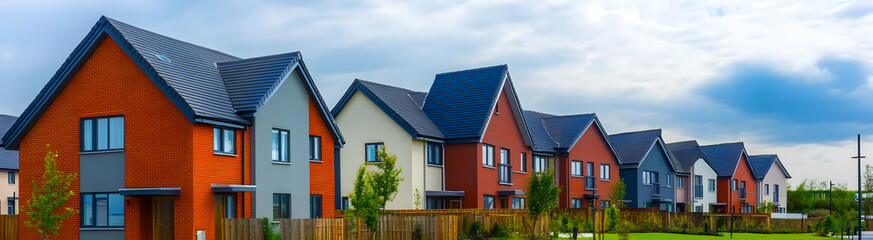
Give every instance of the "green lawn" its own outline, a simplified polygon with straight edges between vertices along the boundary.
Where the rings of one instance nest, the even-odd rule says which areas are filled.
[[[632,240],[659,240],[663,239],[678,240],[714,240],[731,239],[729,233],[723,233],[723,236],[711,236],[689,235],[681,234],[659,233],[631,233],[629,239]],[[833,238],[819,237],[809,233],[803,234],[762,234],[740,233],[733,233],[733,239],[740,240],[757,240],[761,239],[772,240],[805,240],[809,239],[816,240],[827,240]],[[618,240],[617,235],[613,234],[605,234],[606,240]],[[591,239],[589,238],[578,238],[581,239]]]

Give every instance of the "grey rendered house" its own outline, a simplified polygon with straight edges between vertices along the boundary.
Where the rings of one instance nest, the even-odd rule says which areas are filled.
[[[654,207],[665,211],[674,212],[676,204],[675,191],[675,181],[677,172],[682,172],[679,165],[668,151],[662,138],[660,129],[614,134],[608,137],[622,160],[622,164],[619,170],[620,177],[625,181],[627,194],[625,199],[629,208],[649,208]]]
[[[791,176],[786,169],[777,155],[757,155],[749,156],[749,161],[755,173],[756,181],[757,194],[757,201],[758,207],[762,203],[766,201],[772,202],[775,208],[772,212],[783,213],[787,212],[787,181]]]

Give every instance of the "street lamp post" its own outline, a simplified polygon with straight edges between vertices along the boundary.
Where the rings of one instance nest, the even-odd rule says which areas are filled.
[[[860,202],[861,196],[861,159],[866,157],[865,156],[861,156],[861,145],[860,134],[858,134],[857,137],[857,156],[851,158],[859,159],[858,160],[858,229],[857,227],[858,235],[858,239],[861,239],[861,200]]]
[[[834,184],[833,185],[832,181],[829,181],[829,195],[830,209],[829,213],[832,215],[833,204],[832,199],[832,188]]]

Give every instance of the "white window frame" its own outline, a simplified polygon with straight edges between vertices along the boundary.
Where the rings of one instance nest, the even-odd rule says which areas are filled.
[[[571,163],[571,176],[576,177],[583,177],[582,172],[583,174],[583,162],[581,161],[572,160]]]
[[[603,180],[607,180],[607,181],[611,179],[610,169],[610,165],[608,164],[600,164],[600,179]]]
[[[494,164],[494,146],[492,145],[486,144],[482,144],[482,165],[486,167],[491,167],[492,169],[495,165]]]

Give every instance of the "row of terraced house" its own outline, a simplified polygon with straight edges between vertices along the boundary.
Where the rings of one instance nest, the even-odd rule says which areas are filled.
[[[400,183],[396,199],[387,204],[389,209],[526,208],[525,186],[527,178],[542,171],[554,170],[561,190],[559,208],[604,208],[619,200],[634,208],[657,208],[667,211],[722,212],[754,212],[756,206],[765,201],[774,202],[778,211],[784,211],[788,173],[776,155],[749,155],[742,142],[700,146],[696,141],[667,143],[658,129],[609,135],[596,114],[555,115],[523,108],[506,64],[437,74],[427,93],[356,79],[333,108],[328,109],[299,51],[252,58],[241,58],[148,31],[102,16],[22,114],[7,129],[0,146],[19,153],[21,182],[30,182],[42,177],[43,158],[49,149],[58,153],[58,170],[79,175],[70,188],[77,195],[65,204],[81,213],[65,221],[58,237],[68,239],[188,239],[200,234],[214,240],[222,218],[301,218],[334,217],[334,211],[347,209],[356,169],[381,164],[376,152],[383,147],[397,156],[404,180]],[[609,199],[610,187],[622,178],[627,185],[626,199]],[[34,191],[31,185],[20,186],[20,202],[26,202]],[[19,223],[21,238],[37,238],[39,234]],[[422,201],[414,200],[418,192]]]

